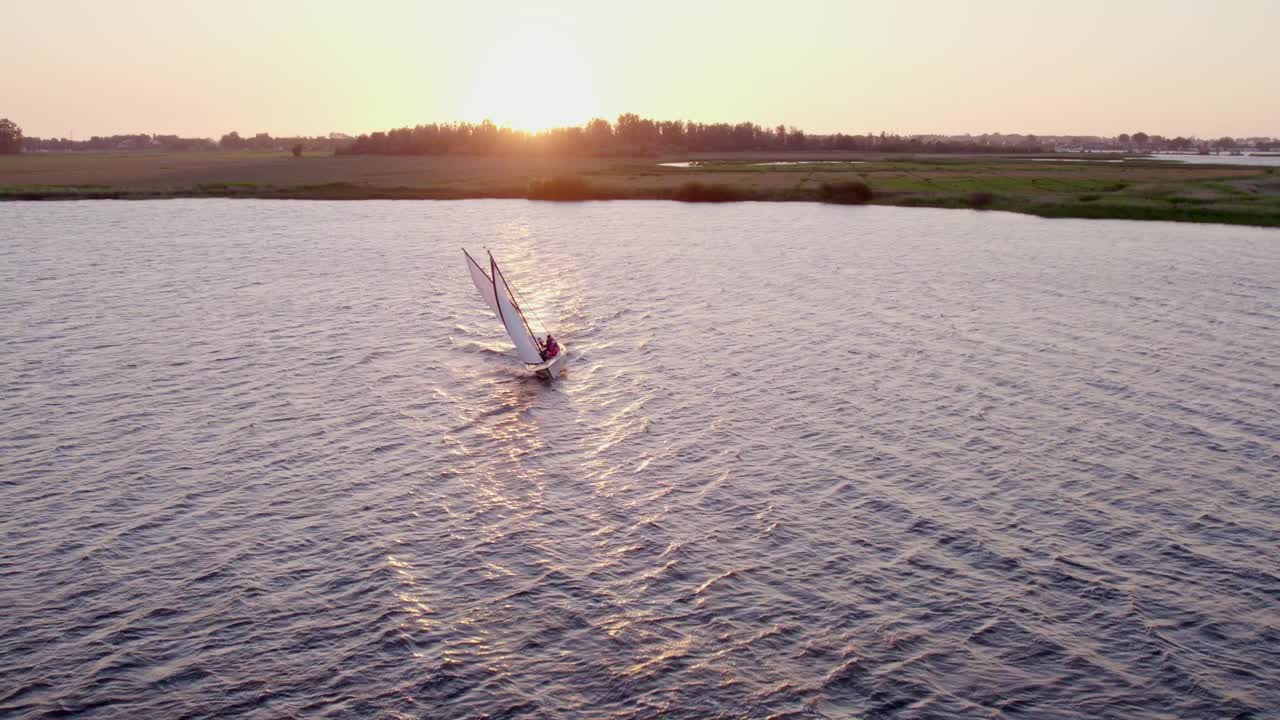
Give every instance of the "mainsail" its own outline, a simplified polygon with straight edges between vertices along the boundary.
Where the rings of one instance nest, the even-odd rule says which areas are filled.
[[[538,364],[543,362],[539,345],[512,296],[510,288],[491,255],[491,269],[494,291],[497,303],[499,316],[514,344],[518,355],[526,364]]]
[[[494,259],[490,255],[490,273],[486,274],[484,270],[464,249],[471,278],[482,298],[504,325],[515,346],[518,356],[527,364],[541,364],[543,360],[538,342],[524,318],[508,284],[498,268]]]

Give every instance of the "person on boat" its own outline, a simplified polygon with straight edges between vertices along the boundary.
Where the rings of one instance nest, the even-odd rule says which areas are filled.
[[[558,345],[554,338],[548,333],[544,346],[544,360],[550,359],[556,356],[559,351]]]

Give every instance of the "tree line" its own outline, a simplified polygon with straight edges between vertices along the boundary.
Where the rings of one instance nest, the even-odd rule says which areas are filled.
[[[341,154],[423,155],[450,154],[505,154],[538,153],[584,155],[654,155],[662,153],[752,151],[811,151],[838,150],[849,151],[969,153],[994,152],[1043,152],[1046,148],[1034,135],[986,135],[970,137],[908,136],[886,133],[859,135],[839,133],[824,135],[808,133],[798,128],[781,124],[769,127],[746,121],[734,124],[652,120],[630,113],[621,115],[615,123],[599,117],[583,125],[529,132],[496,125],[490,121],[423,124],[360,135],[336,153]]]
[[[24,139],[22,144],[24,152],[47,152],[143,150],[189,151],[213,149],[217,147],[208,138],[183,138],[176,135],[155,135],[138,133],[103,136],[96,136],[83,140],[76,140],[64,138],[50,138],[28,137]]]
[[[226,150],[279,151],[299,148],[311,151],[331,152],[351,141],[351,136],[335,133],[325,136],[308,137],[304,136],[274,137],[266,133],[259,133],[243,138],[235,131],[225,134],[218,141],[208,138],[182,137],[175,135],[151,134],[144,133],[97,136],[84,140],[56,138],[23,137],[20,129],[13,125],[16,132],[6,133],[6,127],[0,124],[0,152],[22,152],[131,151],[148,150],[176,152]],[[17,136],[8,146],[4,137]]]
[[[1266,152],[1275,149],[1280,149],[1280,140],[1268,137],[1236,138],[1226,136],[1214,139],[1203,139],[1181,136],[1170,138],[1158,135],[1150,135],[1140,131],[1132,134],[1122,133],[1115,137],[1108,145],[1116,150],[1131,151],[1214,152],[1233,151],[1239,149],[1252,149]]]
[[[814,134],[789,125],[764,126],[754,123],[709,123],[651,120],[628,112],[613,122],[598,117],[583,125],[528,132],[486,122],[431,123],[353,136],[346,135],[274,137],[267,133],[242,136],[235,130],[214,139],[155,134],[96,135],[87,140],[24,137],[21,128],[8,119],[0,119],[0,154],[27,152],[118,151],[152,150],[173,151],[231,150],[268,152],[291,150],[296,156],[304,150],[348,154],[410,155],[466,154],[487,155],[528,154],[648,156],[664,153],[758,151],[838,151],[896,153],[1030,153],[1074,151],[1141,152],[1234,152],[1246,149],[1266,151],[1280,150],[1280,140],[1266,137],[1201,139],[1181,136],[1170,138],[1139,132],[1114,136],[1044,136],[994,133],[978,135],[904,135],[882,132],[875,134]]]
[[[290,149],[303,149],[311,151],[335,151],[349,143],[352,139],[349,135],[338,133],[331,133],[327,136],[292,136],[274,137],[267,133],[258,133],[250,137],[242,137],[235,131],[222,135],[217,144],[219,148],[228,150],[275,151]]]
[[[22,152],[23,137],[21,128],[15,123],[7,118],[0,118],[0,154],[16,154]]]
[[[433,123],[363,134],[336,150],[337,154],[425,155],[446,154],[506,154],[537,153],[579,155],[655,155],[665,153],[753,151],[848,151],[894,153],[1034,153],[1065,151],[1155,152],[1160,151],[1222,152],[1245,148],[1265,151],[1280,148],[1280,141],[1267,137],[1202,139],[1190,137],[1167,138],[1142,132],[1112,136],[1039,136],[1028,134],[935,135],[865,134],[814,134],[788,125],[764,126],[754,123],[707,123],[651,120],[628,112],[613,122],[598,117],[581,126],[555,128],[538,132],[527,132],[486,122]]]

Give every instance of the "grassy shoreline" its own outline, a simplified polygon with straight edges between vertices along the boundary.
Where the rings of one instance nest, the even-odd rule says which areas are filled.
[[[648,199],[698,202],[797,201],[1002,210],[1049,217],[1205,222],[1280,227],[1280,167],[1196,165],[1147,160],[1113,163],[1031,159],[1027,157],[955,156],[892,157],[855,154],[787,154],[749,153],[669,159],[704,161],[692,168],[662,167],[655,158],[445,157],[315,156],[296,158],[270,153],[111,153],[94,155],[29,155],[0,157],[0,201],[112,199],[235,198],[329,200],[518,198],[560,201]],[[780,160],[802,160],[807,164],[761,165]]]

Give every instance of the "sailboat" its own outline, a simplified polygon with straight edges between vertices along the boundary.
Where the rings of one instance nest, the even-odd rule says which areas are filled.
[[[515,298],[516,294],[499,268],[495,258],[489,253],[489,268],[488,272],[464,249],[470,276],[482,298],[503,324],[514,344],[518,355],[528,369],[541,378],[550,380],[558,377],[567,357],[567,347],[553,340],[544,327],[541,335],[533,331]]]

